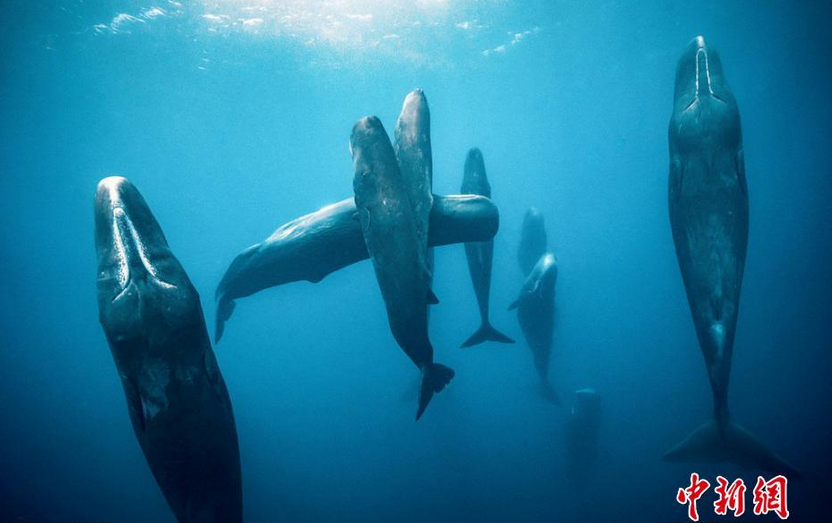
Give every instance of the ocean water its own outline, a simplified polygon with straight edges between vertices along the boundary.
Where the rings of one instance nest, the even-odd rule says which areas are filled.
[[[0,23],[0,297],[0,522],[174,522],[133,434],[115,365],[98,321],[92,203],[97,180],[116,173],[127,177],[141,190],[201,297],[209,330],[214,329],[214,289],[234,256],[286,221],[351,195],[353,173],[347,138],[356,119],[375,113],[391,133],[405,94],[422,87],[431,106],[435,193],[458,193],[466,151],[481,148],[502,221],[495,242],[491,303],[493,324],[519,343],[458,348],[480,323],[462,245],[437,248],[431,333],[437,360],[456,369],[456,377],[415,424],[414,369],[389,333],[384,307],[370,262],[355,264],[316,284],[294,283],[241,299],[215,351],[234,405],[242,462],[246,522],[418,522],[687,521],[685,510],[674,498],[694,470],[713,482],[717,473],[753,484],[757,474],[731,465],[669,464],[659,457],[711,415],[711,395],[674,252],[667,209],[668,135],[676,61],[690,39],[701,34],[718,50],[741,113],[750,205],[750,235],[729,398],[734,418],[803,472],[805,479],[788,483],[791,521],[828,521],[832,430],[832,103],[832,3],[825,1],[540,1],[495,0],[333,1],[28,2],[4,1]],[[506,310],[524,281],[515,259],[524,211],[532,204],[542,210],[559,269],[551,381],[567,404],[574,390],[593,386],[604,398],[596,461],[578,487],[565,475],[567,412],[540,399],[531,355],[513,313]],[[702,521],[735,520],[713,515],[710,493],[699,504]],[[778,520],[751,513],[750,485],[744,522]]]

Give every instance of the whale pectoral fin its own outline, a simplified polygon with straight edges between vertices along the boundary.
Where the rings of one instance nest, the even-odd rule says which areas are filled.
[[[222,297],[217,307],[214,342],[216,345],[221,339],[224,332],[225,324],[230,318],[235,308],[235,304],[234,300],[229,300]]]
[[[133,421],[134,427],[139,432],[144,433],[146,429],[146,414],[143,402],[137,386],[130,378],[122,378],[122,382],[128,405],[128,409],[131,420]]]
[[[207,377],[211,392],[215,395],[216,400],[225,406],[230,409],[227,400],[227,396],[214,351],[209,348],[203,353],[203,363],[204,371]]]
[[[431,305],[435,305],[439,303],[439,300],[431,289],[429,288],[427,292],[427,303]]]
[[[740,188],[744,196],[747,196],[747,184],[744,161],[744,153],[741,148],[737,153],[735,161],[736,163],[736,171]]]
[[[511,311],[512,310],[516,309],[521,301],[523,296],[522,297],[522,293],[515,301],[510,304],[507,310]]]
[[[683,171],[680,159],[674,156],[671,161],[670,170],[670,184],[669,188],[670,192],[670,196],[673,201],[677,200],[681,194],[683,178]]]
[[[357,219],[361,222],[363,231],[367,231],[369,229],[371,222],[371,216],[370,211],[366,208],[358,208],[354,215],[355,219]]]

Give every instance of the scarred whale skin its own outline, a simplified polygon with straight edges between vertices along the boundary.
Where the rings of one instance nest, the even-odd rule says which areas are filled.
[[[161,229],[138,190],[124,178],[112,177],[100,181],[95,200],[95,234],[98,263],[97,285],[100,321],[111,349],[127,400],[129,413],[136,437],[159,487],[180,523],[238,523],[242,521],[241,473],[237,434],[230,399],[209,340],[198,295],[185,272],[171,251]]]
[[[278,228],[269,238],[244,250],[233,261],[223,277],[216,291],[218,304],[215,342],[220,340],[225,323],[233,311],[235,299],[242,298],[271,287],[297,281],[319,282],[328,275],[349,265],[369,258],[356,213],[354,198],[348,198],[310,214],[295,219]],[[499,226],[499,212],[489,198],[471,195],[434,196],[430,217],[429,246],[439,246],[470,241],[486,241],[494,236]]]

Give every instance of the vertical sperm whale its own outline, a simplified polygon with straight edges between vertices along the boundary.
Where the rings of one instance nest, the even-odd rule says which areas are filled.
[[[740,295],[747,249],[749,224],[749,205],[738,107],[726,81],[718,53],[700,36],[691,41],[679,60],[676,72],[674,106],[669,128],[670,171],[669,182],[669,214],[675,247],[700,347],[705,361],[714,401],[714,416],[664,456],[671,461],[731,461],[746,467],[797,475],[796,470],[767,448],[745,429],[733,422],[728,407],[728,390]]]
[[[350,141],[350,149],[353,156],[355,173],[353,183],[357,213],[366,245],[386,307],[391,332],[399,345],[422,373],[422,378],[416,420],[420,418],[434,394],[443,390],[454,376],[454,370],[433,361],[433,349],[429,339],[427,311],[429,304],[437,301],[430,288],[430,272],[427,266],[426,249],[422,248],[417,218],[391,144],[384,128],[377,117],[367,117],[358,121],[353,129]]]
[[[481,324],[477,331],[468,338],[461,346],[468,347],[488,341],[493,341],[503,343],[515,343],[515,341],[497,330],[491,325],[489,317],[490,294],[494,241],[491,239],[484,242],[468,242],[464,244],[468,266],[480,312]],[[491,187],[488,181],[482,154],[478,148],[472,148],[468,152],[464,166],[463,179],[461,189],[462,193],[474,194],[491,198]]]
[[[242,521],[242,495],[240,460],[237,436],[230,398],[209,340],[198,295],[187,275],[170,249],[162,230],[138,190],[123,177],[110,177],[99,182],[95,202],[95,236],[98,264],[97,289],[100,319],[122,382],[134,431],[147,462],[166,500],[180,523],[238,523]]]

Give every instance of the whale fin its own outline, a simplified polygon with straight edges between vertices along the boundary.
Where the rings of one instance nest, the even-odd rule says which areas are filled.
[[[555,405],[560,406],[562,405],[561,401],[559,397],[551,384],[548,380],[541,380],[540,385],[541,383],[540,392],[542,397]]]
[[[123,377],[122,381],[128,405],[128,409],[131,419],[134,423],[134,428],[138,428],[137,432],[144,433],[146,429],[146,423],[147,419],[145,406],[140,394],[138,387],[132,379]]]
[[[224,324],[231,316],[234,310],[236,303],[232,300],[228,300],[221,298],[217,306],[215,332],[214,341],[215,345],[219,342],[224,332]]]
[[[663,456],[664,461],[683,462],[702,461],[716,463],[728,461],[747,469],[755,469],[767,472],[782,474],[794,479],[802,479],[800,472],[768,448],[758,439],[747,430],[727,419],[721,426],[714,417],[693,431],[690,435]]]
[[[515,301],[510,304],[507,310],[511,311],[512,310],[516,309],[519,305],[523,297],[522,293]]]
[[[430,363],[423,370],[422,378],[419,397],[418,409],[416,415],[416,420],[418,421],[435,393],[441,392],[454,376],[455,372],[450,368],[441,364],[435,363]]]
[[[467,339],[461,346],[463,348],[480,344],[487,341],[492,341],[502,343],[512,344],[516,341],[496,330],[490,323],[485,322],[480,326],[478,330]]]
[[[439,304],[439,300],[431,289],[429,287],[427,294],[427,303],[431,305],[434,305]]]

